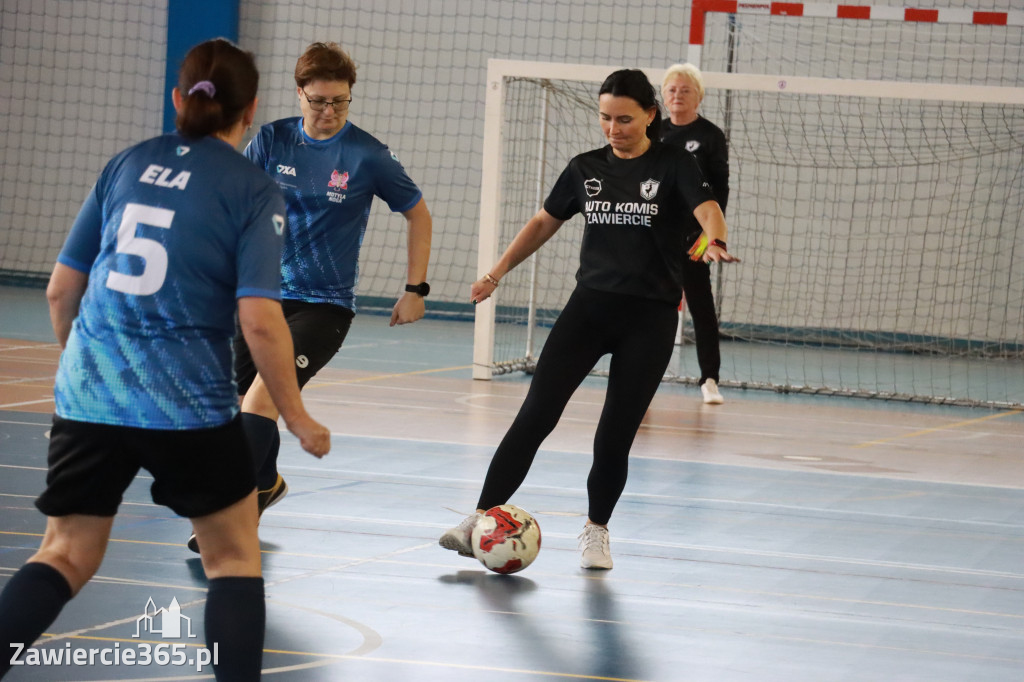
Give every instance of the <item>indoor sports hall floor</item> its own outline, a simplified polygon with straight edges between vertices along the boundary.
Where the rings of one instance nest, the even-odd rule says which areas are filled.
[[[723,389],[726,405],[706,408],[694,386],[663,386],[633,449],[630,480],[611,524],[614,570],[602,574],[578,568],[577,536],[582,526],[591,439],[602,396],[603,379],[587,379],[513,502],[535,513],[544,532],[544,547],[536,562],[521,574],[502,577],[436,546],[437,536],[472,510],[490,454],[517,409],[529,381],[522,376],[486,382],[470,380],[471,324],[431,320],[389,329],[386,318],[360,314],[340,355],[304,392],[309,407],[333,429],[333,451],[322,462],[305,455],[285,433],[280,466],[292,492],[265,514],[261,527],[268,600],[265,679],[273,680],[458,682],[488,680],[749,681],[1021,681],[1024,666],[1024,413],[1011,411],[925,406]],[[150,502],[145,476],[130,487],[99,574],[50,628],[45,649],[140,649],[185,642],[183,658],[193,658],[201,638],[204,578],[197,558],[184,547],[190,525]],[[45,520],[31,505],[42,484],[56,358],[42,290],[0,288],[0,585],[37,547]],[[186,666],[107,666],[21,666],[9,680],[210,679]],[[197,638],[136,632],[150,598],[158,609],[177,599]]]

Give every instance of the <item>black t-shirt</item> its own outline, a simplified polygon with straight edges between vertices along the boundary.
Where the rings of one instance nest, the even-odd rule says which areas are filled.
[[[693,154],[709,182],[720,206],[724,212],[727,205],[729,194],[729,177],[728,148],[724,133],[719,127],[699,115],[696,121],[682,126],[673,125],[670,120],[663,120],[661,126],[661,141],[681,147]]]
[[[680,300],[683,264],[687,257],[686,251],[693,238],[701,229],[692,213],[696,207],[715,198],[694,157],[673,146],[653,142],[646,153],[634,159],[622,159],[615,156],[610,146],[584,153],[572,159],[555,184],[544,205],[545,210],[556,219],[566,220],[581,212],[586,220],[576,281],[592,289],[676,303]]]

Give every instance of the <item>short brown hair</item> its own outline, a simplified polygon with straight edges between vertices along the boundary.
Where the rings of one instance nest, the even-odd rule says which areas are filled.
[[[314,81],[347,81],[350,87],[356,83],[356,67],[351,57],[335,42],[317,42],[310,45],[297,61],[294,75],[297,86],[301,88]]]

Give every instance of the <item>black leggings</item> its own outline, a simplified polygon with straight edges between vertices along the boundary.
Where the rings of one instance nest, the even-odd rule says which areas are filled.
[[[719,374],[721,361],[720,356],[719,330],[711,284],[710,266],[702,262],[687,261],[683,265],[683,286],[686,302],[693,325],[698,363],[701,375],[699,384],[703,384],[708,379],[720,380]]]
[[[612,354],[605,403],[595,434],[593,461],[587,483],[590,521],[600,524],[607,523],[624,488],[627,476],[629,450],[671,358],[677,321],[676,304],[596,291],[578,286],[555,323],[545,344],[527,395],[516,418],[497,449],[486,476],[478,505],[482,509],[506,503],[523,482],[542,442],[555,427],[572,394],[603,355]]]

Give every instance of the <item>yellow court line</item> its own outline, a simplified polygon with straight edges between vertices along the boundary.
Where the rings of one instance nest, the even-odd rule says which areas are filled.
[[[924,435],[931,433],[975,424],[995,419],[1016,415],[1024,414],[1024,410],[1011,410],[1005,412],[997,413],[974,419],[966,420],[949,424],[943,426],[925,429],[889,438],[878,439],[855,445],[851,447],[857,448],[861,448],[902,439]]]
[[[473,365],[464,365],[441,368],[437,368],[400,373],[377,375],[367,377],[334,381],[324,381],[307,384],[306,388],[315,387],[323,387],[373,381],[383,379],[395,378],[425,374],[471,369]]]
[[[356,660],[381,663],[397,663],[449,668],[541,676],[570,679],[591,680],[602,682],[644,682],[640,679],[544,671],[442,662],[342,654],[269,649],[263,649],[264,653],[300,656],[308,656],[323,659],[348,660]],[[167,641],[155,641],[132,638],[106,637],[86,635],[74,635],[66,639],[111,642],[161,644]],[[203,643],[176,642],[191,647],[203,648],[207,645]],[[55,633],[43,633],[42,637],[56,637]],[[37,641],[37,645],[45,645],[46,641]]]
[[[71,640],[84,640],[110,642],[139,643],[146,643],[155,645],[168,643],[167,640],[148,640],[137,638],[107,637],[88,635],[73,635],[65,638]],[[203,642],[198,642],[176,641],[175,644],[181,644],[188,647],[205,648],[206,644]],[[60,637],[59,633],[44,633],[40,636],[49,638]],[[46,645],[47,641],[37,640],[37,645]]]
[[[125,539],[120,539],[111,537],[108,542],[115,543],[142,544],[147,545],[174,546],[181,546],[183,543],[149,541]],[[9,531],[0,531],[0,535],[9,535],[35,537],[44,538],[44,533],[36,533]]]
[[[624,678],[595,675],[534,670],[457,663],[383,657],[296,651],[284,650],[264,649],[264,653],[270,653],[288,655],[310,656],[343,660],[356,660],[381,663],[389,663],[408,664],[457,669],[540,676],[571,679],[590,680],[605,682],[644,682],[635,678]]]
[[[261,555],[275,555],[284,557],[322,559],[350,562],[356,561],[363,562],[370,560],[388,562],[380,557],[362,558],[353,556],[332,554],[320,554],[284,551],[280,550],[261,549]],[[184,546],[182,542],[166,542],[116,538],[110,537],[109,543],[137,544],[176,547]],[[43,538],[45,533],[37,533],[0,530],[0,536],[8,535]],[[433,546],[433,543],[423,544],[402,551],[414,551],[429,546]],[[195,554],[188,557],[195,558]]]

